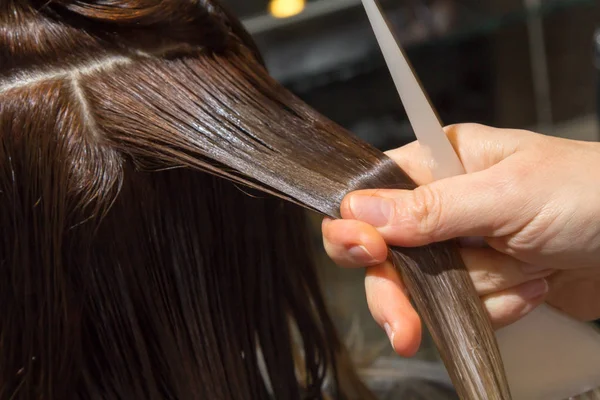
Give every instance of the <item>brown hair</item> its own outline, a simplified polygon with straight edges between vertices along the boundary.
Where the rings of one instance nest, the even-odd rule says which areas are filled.
[[[0,298],[5,310],[0,319],[0,398],[227,398],[312,398],[322,397],[325,383],[331,381],[331,390],[338,398],[370,398],[346,362],[347,357],[326,312],[310,255],[301,206],[338,218],[340,200],[351,190],[370,188],[414,188],[414,183],[389,158],[309,108],[267,75],[253,43],[238,21],[216,1],[182,0],[26,1],[0,0],[0,225],[6,230],[0,241]],[[418,310],[427,323],[460,396],[465,399],[506,399],[510,397],[491,325],[452,241],[414,249],[391,249],[390,254],[408,286]],[[305,372],[299,384],[292,350],[297,330]]]

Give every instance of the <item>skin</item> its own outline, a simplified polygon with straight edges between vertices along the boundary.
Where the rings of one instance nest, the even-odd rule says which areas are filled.
[[[421,336],[421,321],[411,305],[403,284],[387,259],[387,245],[413,247],[453,238],[463,238],[462,255],[471,277],[496,329],[515,322],[545,302],[580,320],[600,319],[600,144],[550,137],[527,131],[499,129],[473,124],[447,126],[446,132],[467,171],[465,175],[433,182],[426,157],[415,142],[387,153],[420,186],[414,191],[390,190],[369,190],[353,192],[346,196],[341,205],[342,220],[325,219],[322,226],[324,246],[329,256],[339,265],[345,267],[366,267],[365,283],[369,308],[374,318],[386,331],[396,352],[403,356],[411,356],[418,350]]]

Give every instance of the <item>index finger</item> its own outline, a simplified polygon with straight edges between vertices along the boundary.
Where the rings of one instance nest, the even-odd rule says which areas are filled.
[[[529,132],[517,130],[499,129],[477,124],[458,124],[445,127],[444,130],[454,149],[457,153],[467,173],[478,172],[489,168],[498,163],[517,151],[518,147],[522,140]],[[432,161],[420,148],[418,141],[414,141],[404,146],[386,152],[386,155],[396,162],[402,170],[408,174],[419,186],[427,184],[432,182],[431,165]]]

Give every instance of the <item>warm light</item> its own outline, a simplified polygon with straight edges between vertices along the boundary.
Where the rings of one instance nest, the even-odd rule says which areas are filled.
[[[291,17],[300,13],[304,10],[305,6],[305,0],[271,0],[269,4],[269,10],[272,16],[276,18],[286,18]]]

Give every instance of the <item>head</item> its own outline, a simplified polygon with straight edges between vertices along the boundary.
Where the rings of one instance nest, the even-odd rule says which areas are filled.
[[[338,398],[368,398],[369,394],[355,377],[325,309],[307,242],[302,207],[336,217],[341,199],[351,190],[372,187],[413,188],[414,184],[390,159],[308,107],[269,77],[252,42],[237,20],[217,2],[196,0],[34,1],[0,0],[0,225],[6,228],[0,242],[0,295],[7,311],[0,318],[0,396],[67,398],[74,393],[83,398],[320,398],[327,384]],[[422,249],[392,250],[393,259],[407,280],[451,372],[462,394],[503,393],[505,385],[491,328],[452,242]],[[463,348],[480,349],[472,354],[461,354]]]

